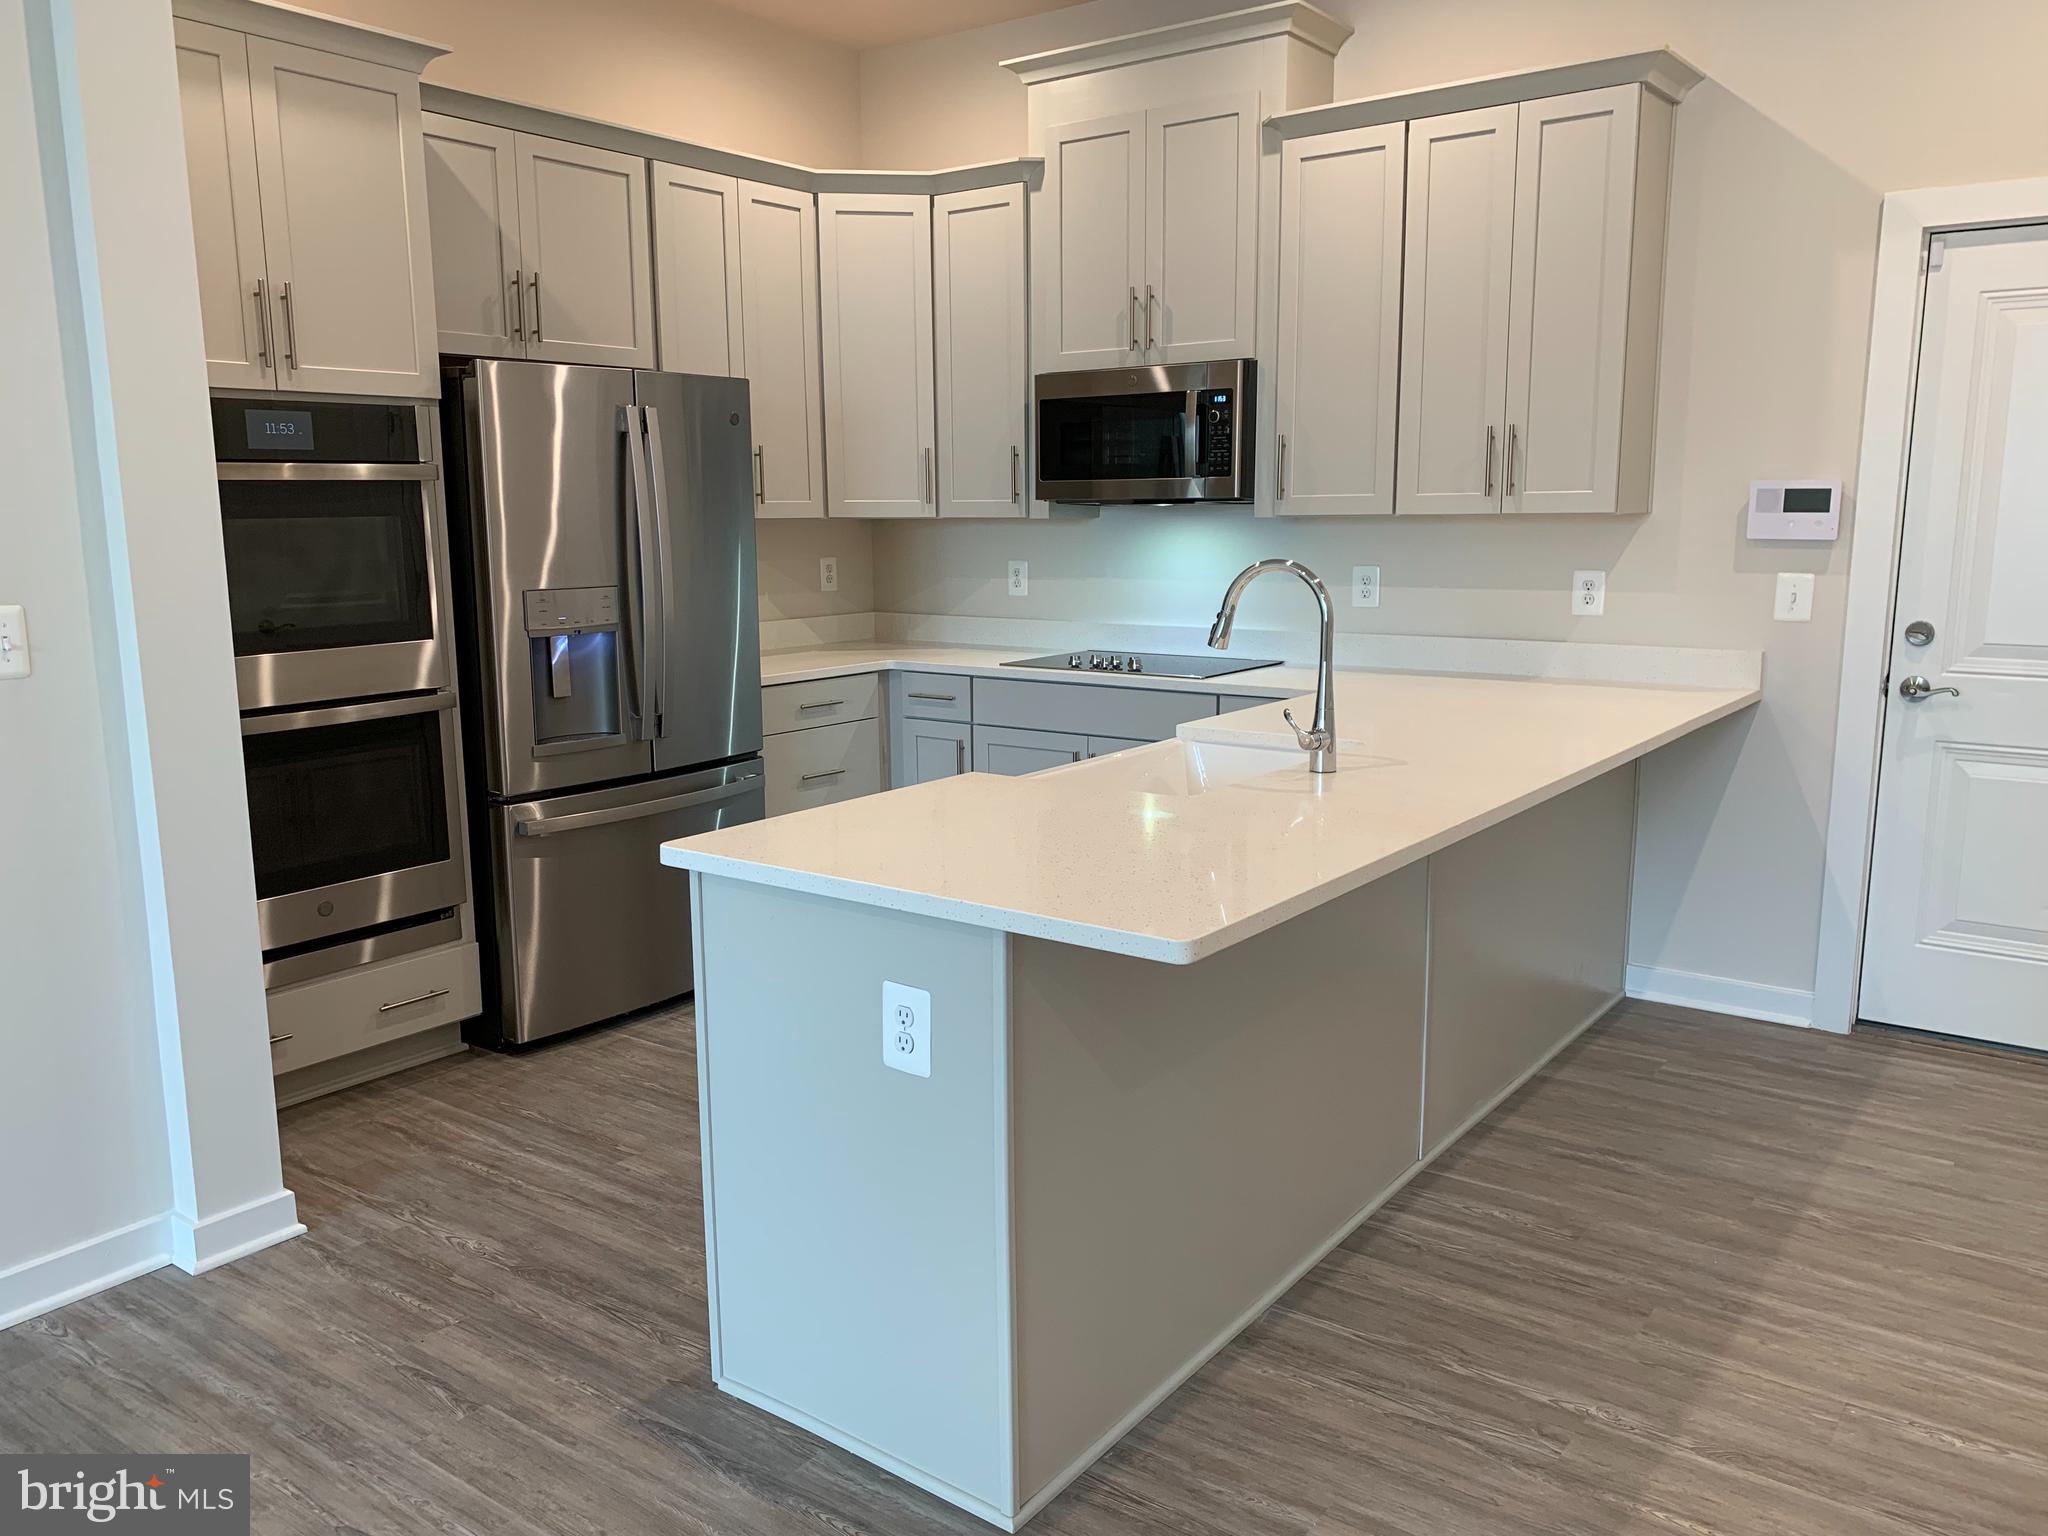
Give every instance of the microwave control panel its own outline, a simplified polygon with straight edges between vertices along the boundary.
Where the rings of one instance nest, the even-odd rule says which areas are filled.
[[[1225,478],[1233,473],[1234,390],[1209,390],[1199,391],[1199,477],[1204,478]]]

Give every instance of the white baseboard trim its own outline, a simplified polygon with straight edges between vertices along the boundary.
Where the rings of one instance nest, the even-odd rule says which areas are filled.
[[[159,1268],[172,1261],[168,1215],[157,1215],[87,1240],[70,1247],[0,1272],[0,1331]]]
[[[197,1275],[304,1233],[307,1229],[297,1220],[295,1197],[290,1190],[282,1190],[195,1223],[176,1211],[167,1216],[170,1244],[170,1261],[190,1274]]]
[[[1630,964],[1626,973],[1626,994],[1629,998],[1665,1003],[1796,1027],[1815,1027],[1814,992],[1660,967]]]

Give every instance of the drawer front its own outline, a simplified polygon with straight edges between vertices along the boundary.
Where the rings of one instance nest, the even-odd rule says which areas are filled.
[[[931,673],[899,673],[894,676],[892,700],[897,714],[902,718],[962,722],[971,721],[971,679],[965,676]]]
[[[1180,723],[1216,714],[1215,694],[1113,686],[976,678],[973,685],[975,723],[1149,741],[1172,737]]]
[[[763,752],[767,815],[774,816],[879,792],[882,787],[882,760],[879,727],[873,719],[778,734],[765,740]]]
[[[898,719],[893,728],[890,779],[892,787],[928,782],[967,772],[971,766],[971,726],[960,722]]]
[[[1078,734],[976,724],[972,731],[974,767],[977,771],[1004,776],[1021,776],[1083,760],[1088,754],[1088,739]]]
[[[762,689],[764,735],[770,735],[873,718],[878,715],[878,677],[872,673],[807,682],[769,685]]]
[[[472,1019],[481,1008],[478,949],[472,943],[391,960],[269,992],[267,996],[274,1075],[329,1060],[441,1025]]]
[[[1092,735],[1087,738],[1087,757],[1093,758],[1106,756],[1132,748],[1152,744],[1145,741],[1133,739]]]

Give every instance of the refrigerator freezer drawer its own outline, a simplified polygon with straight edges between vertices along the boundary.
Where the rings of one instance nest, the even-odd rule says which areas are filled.
[[[687,879],[658,861],[661,842],[763,818],[762,765],[753,762],[585,793],[491,807],[489,829],[495,869],[495,938],[483,1024],[497,1023],[506,1042],[526,1043],[627,1013],[686,993],[692,987],[691,930]]]

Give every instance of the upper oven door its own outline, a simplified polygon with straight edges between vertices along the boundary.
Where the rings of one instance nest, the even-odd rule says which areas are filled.
[[[1252,493],[1250,450],[1252,410],[1253,362],[1247,360],[1043,374],[1036,379],[1037,495],[1040,500],[1093,503],[1249,500]]]
[[[419,451],[432,424],[416,420],[414,406],[331,406],[317,414],[259,402],[215,400],[216,449],[231,624],[241,708],[251,710],[446,687],[449,675],[442,607],[446,543],[438,471]],[[300,427],[302,418],[313,418],[299,442],[286,432],[283,447],[264,441],[263,427]],[[376,457],[336,459],[336,453],[372,454]]]

